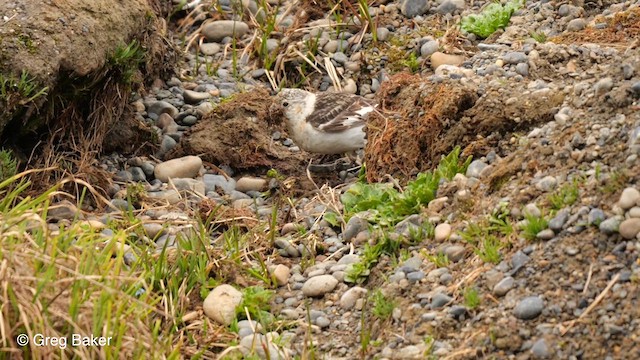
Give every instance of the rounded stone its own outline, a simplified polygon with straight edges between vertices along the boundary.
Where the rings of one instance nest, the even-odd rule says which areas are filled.
[[[494,286],[493,291],[494,295],[499,296],[503,296],[507,294],[513,287],[515,285],[515,281],[514,278],[509,276],[504,278]]]
[[[340,305],[343,309],[348,310],[352,309],[356,304],[357,300],[364,297],[368,292],[368,290],[358,286],[356,286],[346,291],[341,297],[340,300]]]
[[[442,223],[438,225],[437,225],[434,232],[434,240],[437,242],[441,242],[447,240],[451,234],[452,229],[450,224],[446,223]]]
[[[436,69],[442,65],[450,65],[457,66],[461,65],[464,61],[464,57],[459,55],[451,55],[440,52],[436,52],[431,55],[431,65],[432,69]]]
[[[185,157],[168,160],[157,165],[154,169],[154,174],[157,179],[163,182],[167,182],[169,178],[192,178],[197,176],[202,166],[202,160],[196,156],[185,156]]]
[[[215,288],[208,294],[203,303],[203,310],[206,315],[213,320],[223,325],[227,326],[232,323],[236,316],[236,307],[242,302],[243,294],[232,286],[227,284],[223,284]]]
[[[630,218],[623,221],[622,222],[619,227],[619,232],[622,237],[626,239],[634,239],[640,231],[640,218]]]
[[[623,190],[619,199],[618,204],[623,210],[627,210],[631,208],[637,204],[640,199],[640,192],[634,188],[628,187]]]
[[[304,296],[311,297],[318,297],[323,295],[333,290],[337,285],[339,281],[330,275],[320,275],[308,279],[304,284],[302,288],[302,292]]]
[[[203,27],[201,32],[205,36],[208,41],[213,42],[218,42],[222,41],[226,37],[231,37],[240,38],[244,35],[249,31],[249,26],[245,23],[240,21],[228,20],[218,20],[207,24]]]
[[[518,303],[514,309],[514,315],[519,319],[526,320],[530,320],[535,318],[539,316],[544,308],[544,303],[542,299],[538,296],[531,296],[523,299]]]
[[[249,191],[262,191],[266,190],[269,182],[265,179],[253,177],[241,177],[236,183],[236,190],[245,193]]]
[[[278,285],[282,286],[288,283],[290,275],[290,270],[287,266],[282,264],[278,264],[274,269],[273,271],[273,275],[275,278]]]

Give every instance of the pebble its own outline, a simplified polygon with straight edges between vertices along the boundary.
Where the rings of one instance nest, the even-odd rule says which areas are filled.
[[[546,176],[536,183],[535,187],[540,190],[543,191],[548,192],[554,190],[557,186],[557,179],[553,176]]]
[[[282,264],[278,264],[274,269],[273,271],[273,275],[275,278],[278,285],[282,286],[287,284],[289,280],[290,274],[290,268],[287,266]]]
[[[599,226],[599,230],[603,233],[609,235],[613,234],[617,232],[618,232],[621,221],[621,220],[615,217],[611,217],[601,222]]]
[[[509,52],[504,55],[503,56],[502,58],[506,64],[513,64],[524,63],[528,61],[528,58],[526,54],[522,52]]]
[[[352,216],[347,223],[344,230],[343,235],[343,241],[350,241],[355,238],[357,234],[368,229],[369,225],[369,222],[358,216]]]
[[[356,301],[361,298],[365,297],[369,290],[358,286],[354,287],[349,289],[341,296],[340,301],[340,305],[343,309],[348,310],[352,309],[356,305]]]
[[[431,66],[435,71],[439,67],[443,65],[447,65],[460,66],[464,61],[464,57],[459,55],[451,55],[440,52],[436,52],[431,55]]]
[[[457,262],[463,259],[466,251],[465,247],[460,245],[450,245],[452,246],[448,246],[444,249],[444,253],[450,261],[455,262]]]
[[[202,167],[202,160],[196,156],[185,156],[185,157],[168,160],[157,165],[154,170],[155,178],[163,182],[167,182],[169,178],[192,178],[198,175],[199,172]]]
[[[439,47],[439,42],[436,40],[429,40],[424,43],[420,48],[420,53],[422,57],[427,58],[431,56],[433,54],[438,51]]]
[[[386,41],[390,33],[390,31],[388,28],[384,27],[378,27],[376,30],[376,31],[377,40],[382,42]]]
[[[431,309],[439,309],[443,307],[453,300],[454,299],[447,295],[442,293],[436,293],[433,297],[431,303]]]
[[[593,208],[595,209],[591,209],[588,215],[588,224],[598,226],[606,217],[605,212],[598,208]]]
[[[235,186],[235,190],[245,193],[252,191],[265,191],[268,187],[268,181],[265,179],[253,177],[242,177],[236,182]]]
[[[537,206],[537,205],[533,203],[526,204],[522,212],[524,216],[540,217],[542,214],[540,210]]]
[[[549,220],[548,225],[549,229],[550,229],[557,233],[558,232],[562,230],[568,219],[570,215],[570,213],[569,209],[565,208],[557,212],[555,217]]]
[[[609,91],[613,88],[614,82],[613,84],[613,79],[609,77],[606,77],[601,79],[595,84],[594,88],[596,92],[596,94],[603,94]]]
[[[179,191],[190,191],[203,196],[205,195],[205,186],[203,182],[199,180],[188,178],[183,178],[173,177],[168,179],[169,187],[174,187]]]
[[[230,20],[217,20],[207,24],[202,28],[201,32],[209,42],[220,42],[226,37],[231,37],[240,38],[246,34],[249,30],[249,26],[245,22]]]
[[[534,359],[548,359],[550,356],[549,348],[544,339],[540,339],[535,342],[531,348],[531,352]]]
[[[422,271],[415,271],[406,274],[406,278],[410,283],[414,283],[418,282],[424,278],[425,277],[425,273]]]
[[[629,187],[624,189],[619,198],[618,202],[618,206],[624,210],[628,210],[634,206],[639,202],[640,198],[640,193],[637,189]]]
[[[545,229],[536,234],[536,238],[541,240],[546,241],[553,239],[555,235],[554,231],[550,229]]]
[[[175,204],[181,201],[182,198],[178,191],[177,191],[173,189],[172,189],[167,190],[150,192],[147,193],[147,197],[151,198],[152,199],[163,200],[169,203],[170,204]]]
[[[437,242],[442,242],[446,240],[450,237],[452,230],[452,228],[450,224],[446,223],[441,223],[436,226],[434,233],[434,240]]]
[[[184,90],[183,95],[183,97],[185,101],[185,103],[190,104],[197,104],[202,101],[208,99],[212,96],[208,93],[204,92],[199,92],[188,90]]]
[[[640,231],[640,218],[630,218],[625,220],[620,223],[619,228],[619,232],[622,237],[626,239],[634,239]]]
[[[205,174],[203,177],[203,181],[205,185],[205,190],[207,193],[217,191],[217,189],[221,189],[223,193],[228,195],[236,190],[236,181],[232,178],[228,178],[222,175]]]
[[[213,42],[211,43],[204,43],[200,45],[199,49],[201,53],[208,56],[212,56],[220,52],[221,48],[221,46],[217,43]]]
[[[526,320],[530,320],[535,318],[539,316],[544,308],[544,303],[542,299],[538,296],[532,296],[521,299],[514,309],[514,315],[519,319]]]
[[[584,29],[587,25],[587,21],[581,18],[577,18],[579,19],[574,19],[570,21],[567,25],[567,31],[579,31]]]
[[[320,275],[308,279],[304,284],[302,288],[302,292],[305,296],[310,297],[318,297],[323,295],[333,290],[337,285],[339,281],[330,275]]]
[[[500,297],[505,295],[513,288],[515,284],[515,280],[513,277],[509,276],[504,278],[494,286],[493,290],[493,294]]]
[[[179,113],[178,109],[176,107],[165,101],[152,101],[145,104],[148,114],[154,114],[158,116],[164,113],[166,113],[173,118]]]
[[[425,14],[429,9],[429,2],[426,0],[403,0],[400,6],[401,13],[405,16],[409,18],[413,18],[417,16]]]
[[[242,302],[243,294],[232,286],[227,284],[223,284],[216,287],[208,294],[203,303],[203,310],[206,315],[213,320],[223,325],[228,326],[236,319],[236,307]]]
[[[473,178],[479,178],[482,171],[489,165],[484,162],[480,160],[475,160],[470,163],[465,175],[468,177]]]
[[[130,174],[131,172],[132,181],[138,182],[142,182],[146,181],[146,175],[142,168],[138,167],[131,167],[129,170]]]

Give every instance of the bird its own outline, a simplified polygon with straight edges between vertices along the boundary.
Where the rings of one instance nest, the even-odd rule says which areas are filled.
[[[366,137],[365,128],[368,115],[375,110],[375,105],[363,97],[353,94],[330,92],[315,93],[300,89],[294,89],[284,88],[276,96],[276,104],[282,106],[285,121],[289,130],[289,134],[296,145],[308,152],[328,155],[335,154],[342,154],[356,151],[365,147],[366,143]]]

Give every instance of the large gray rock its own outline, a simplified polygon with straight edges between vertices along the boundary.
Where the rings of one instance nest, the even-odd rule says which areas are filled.
[[[240,38],[246,34],[249,30],[249,26],[245,23],[240,21],[226,20],[219,20],[210,23],[204,26],[201,33],[205,36],[208,41],[213,42],[218,42],[222,41],[225,37],[229,37]]]
[[[411,18],[421,15],[425,14],[429,9],[429,4],[427,0],[404,0],[401,5],[401,11],[404,16]]]

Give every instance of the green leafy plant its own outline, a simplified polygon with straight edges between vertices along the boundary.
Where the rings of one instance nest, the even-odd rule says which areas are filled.
[[[461,23],[462,30],[476,35],[481,38],[486,38],[499,29],[507,26],[511,17],[514,12],[523,6],[524,2],[521,0],[512,0],[504,5],[497,3],[491,3],[484,8],[480,14],[466,16],[462,18]]]
[[[447,267],[450,265],[450,261],[447,255],[439,252],[435,254],[431,254],[425,253],[425,258],[430,262],[434,264],[437,268]]]
[[[0,153],[0,183],[16,175],[17,171],[17,162],[10,151],[6,150],[2,150]]]
[[[247,312],[251,317],[251,318],[258,321],[264,325],[271,323],[273,321],[273,317],[269,312],[270,306],[270,302],[274,295],[274,292],[258,286],[253,286],[243,289],[243,299],[241,304],[236,309],[237,318],[242,319],[246,318]]]
[[[478,255],[483,262],[496,264],[500,263],[502,257],[499,250],[503,247],[503,245],[500,240],[496,237],[492,235],[485,235],[481,242],[479,247],[474,247],[474,253]]]
[[[119,72],[123,82],[127,84],[131,83],[140,65],[145,61],[145,51],[136,40],[132,40],[129,44],[118,46],[112,55],[109,59],[109,63],[111,67]]]
[[[542,32],[531,32],[531,36],[536,42],[541,43],[545,43],[547,40],[547,35]]]
[[[396,305],[394,301],[385,296],[379,288],[371,294],[371,300],[373,303],[372,314],[379,319],[384,320],[388,319],[391,315]]]
[[[548,199],[550,203],[553,210],[559,210],[567,206],[573,205],[577,201],[579,197],[579,185],[577,180],[575,180],[570,183],[565,184],[553,193],[549,195]]]
[[[478,289],[472,288],[474,287],[470,287],[465,289],[464,288],[463,295],[465,308],[466,307],[469,309],[473,309],[477,308],[480,304],[481,302],[479,294],[477,290]]]
[[[47,96],[48,87],[39,87],[36,82],[35,78],[29,76],[28,72],[23,70],[19,78],[11,75],[8,76],[0,73],[0,104],[4,103],[5,107],[10,109],[18,105],[25,105],[42,96]]]
[[[540,217],[528,214],[525,217],[525,221],[523,226],[522,233],[525,239],[530,240],[535,239],[537,234],[548,227],[548,222],[544,216],[540,216]]]
[[[346,219],[358,212],[367,210],[372,213],[373,222],[384,226],[393,225],[402,220],[408,215],[418,213],[420,209],[434,199],[441,178],[451,179],[456,173],[466,171],[471,159],[470,157],[463,162],[459,160],[460,148],[456,147],[451,153],[441,159],[440,163],[435,172],[426,172],[418,174],[416,178],[409,182],[401,194],[390,184],[373,183],[375,184],[355,183],[341,198],[345,208]]]

